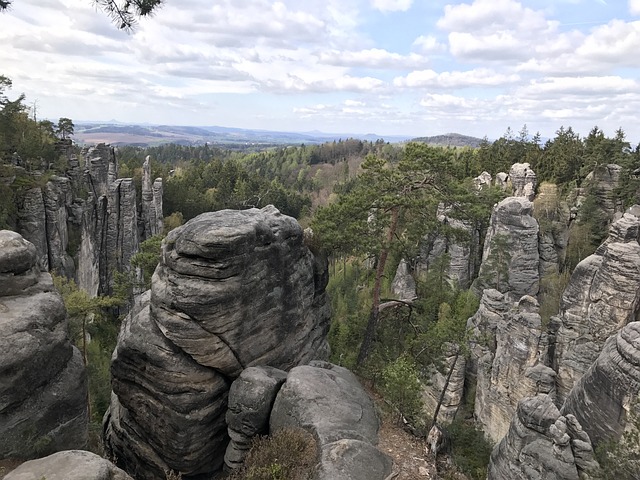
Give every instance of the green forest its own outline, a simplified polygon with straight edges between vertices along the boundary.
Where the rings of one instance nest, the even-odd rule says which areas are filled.
[[[559,126],[554,137],[544,142],[524,126],[517,133],[509,129],[494,142],[485,138],[479,148],[434,147],[417,141],[394,145],[383,141],[370,142],[349,138],[320,145],[284,145],[255,153],[209,145],[167,145],[146,148],[131,146],[118,147],[119,177],[133,177],[139,188],[144,158],[151,156],[152,178],[163,178],[165,232],[208,210],[257,208],[272,204],[314,231],[310,246],[315,253],[329,256],[330,265],[329,291],[333,310],[330,338],[333,362],[351,368],[382,394],[390,414],[409,422],[417,432],[429,427],[433,419],[423,417],[418,381],[427,381],[432,368],[442,369],[444,355],[465,355],[466,320],[476,311],[479,300],[466,286],[453,285],[446,277],[447,255],[417,280],[418,299],[411,304],[383,310],[379,307],[391,297],[391,282],[400,260],[417,257],[423,238],[438,235],[464,242],[470,239],[437,220],[439,206],[447,206],[449,216],[465,222],[479,232],[481,242],[486,234],[493,205],[507,194],[499,187],[477,188],[473,179],[485,171],[493,175],[509,171],[512,164],[528,162],[537,175],[538,189],[552,190],[555,195],[533,205],[541,230],[553,228],[562,204],[579,188],[585,197],[575,224],[571,226],[566,256],[560,268],[542,279],[541,316],[548,318],[557,313],[559,297],[575,264],[594,251],[607,235],[608,219],[601,214],[602,197],[590,191],[589,174],[611,163],[621,166],[620,181],[611,200],[623,209],[640,201],[640,145],[630,145],[621,128],[609,136],[596,126],[584,138],[568,126]],[[65,175],[71,155],[80,155],[81,147],[73,143],[73,120],[63,117],[56,122],[38,119],[35,109],[27,105],[24,94],[10,99],[11,79],[0,77],[0,228],[15,228],[21,193],[30,188],[43,188],[51,175]],[[109,398],[109,358],[115,344],[119,322],[117,306],[126,303],[129,290],[114,292],[114,297],[93,299],[79,293],[73,281],[58,278],[57,283],[66,300],[75,339],[89,368],[93,425],[97,430]],[[466,413],[460,414],[451,428],[454,462],[471,478],[484,478],[489,447],[467,417],[474,407],[466,405]],[[133,261],[144,270],[147,283],[159,257],[161,236],[147,241]],[[86,329],[96,341],[85,345]],[[87,324],[89,314],[97,319]],[[469,443],[479,447],[470,452]]]

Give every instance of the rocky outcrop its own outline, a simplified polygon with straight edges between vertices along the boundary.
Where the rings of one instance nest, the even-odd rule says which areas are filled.
[[[391,287],[394,295],[398,300],[409,302],[412,302],[417,299],[416,287],[416,283],[410,271],[408,263],[403,258],[398,265]]]
[[[142,214],[141,219],[142,228],[140,234],[141,241],[163,232],[163,210],[162,205],[163,183],[161,178],[157,178],[152,184],[151,175],[150,157],[148,155],[143,163],[142,186],[141,209]]]
[[[36,247],[14,232],[1,230],[0,237],[0,323],[3,332],[0,338],[0,436],[0,458],[11,457],[28,458],[70,448],[85,448],[88,438],[87,385],[86,373],[80,353],[70,342],[65,309],[62,299],[53,286],[51,276],[40,271]]]
[[[286,372],[270,367],[249,367],[232,383],[229,393],[226,420],[230,440],[225,455],[225,463],[231,470],[241,467],[250,448],[252,439],[257,435],[268,433],[269,425],[269,419],[275,398],[287,376]]]
[[[539,224],[539,247],[540,265],[539,269],[541,276],[547,274],[558,273],[565,261],[569,232],[570,210],[566,202],[561,197],[558,187],[554,184],[543,182],[538,188],[538,194],[534,202],[534,214]]]
[[[508,180],[511,184],[513,191],[512,196],[519,197],[524,197],[531,201],[533,201],[537,184],[537,177],[534,171],[530,167],[530,163],[515,163],[511,168],[509,173]]]
[[[326,339],[329,315],[325,291],[327,263],[312,254],[302,243],[302,230],[294,219],[280,214],[273,206],[261,210],[223,211],[203,214],[171,232],[163,243],[162,260],[153,277],[150,305],[125,320],[112,361],[112,385],[114,393],[104,426],[104,442],[121,466],[141,479],[157,478],[165,470],[181,471],[185,479],[220,469],[228,440],[225,418],[230,383],[247,367],[267,365],[286,370],[315,358],[326,358],[328,351]]]
[[[68,177],[52,176],[45,186],[43,195],[45,210],[48,263],[49,269],[58,275],[73,277],[75,273],[75,263],[68,253],[69,239],[69,230],[68,223],[73,212],[73,195],[71,181]]]
[[[463,401],[466,365],[466,358],[461,352],[459,346],[454,344],[444,345],[444,357],[440,366],[430,365],[428,374],[429,384],[423,384],[421,390],[421,396],[427,418],[433,418],[439,402],[440,408],[436,422],[441,425],[450,424],[454,419]]]
[[[302,428],[312,433],[317,440],[321,458],[317,470],[317,480],[333,480],[339,478],[348,478],[356,480],[384,480],[391,474],[392,462],[388,457],[375,448],[379,423],[372,400],[362,388],[354,374],[344,368],[324,362],[314,362],[310,365],[300,366],[292,369],[276,398],[270,418],[270,430],[275,431],[288,427]]]
[[[611,226],[608,238],[596,252],[579,263],[575,269],[562,297],[559,316],[553,317],[550,328],[552,333],[550,353],[553,367],[557,373],[558,405],[562,405],[570,390],[596,360],[608,337],[614,334],[628,323],[636,319],[638,313],[640,297],[640,246],[638,242],[640,227],[640,218],[631,213],[625,213],[623,217]]]
[[[545,394],[524,399],[519,403],[507,434],[494,449],[491,455],[487,477],[492,480],[583,480],[596,477],[599,465],[594,461],[593,449],[588,436],[583,430],[579,422],[571,415],[562,416],[551,398]]]
[[[508,197],[497,204],[493,210],[488,231],[485,240],[483,255],[478,277],[474,282],[472,288],[480,297],[485,289],[494,288],[504,293],[508,293],[515,301],[524,295],[537,296],[539,289],[539,278],[538,223],[533,216],[533,203],[523,197]]]
[[[580,207],[588,195],[594,196],[596,200],[595,203],[609,221],[616,220],[624,211],[620,202],[614,192],[619,184],[622,167],[615,164],[601,164],[595,166],[594,170],[588,174],[582,183],[581,188],[577,189],[577,197],[575,201],[575,208],[578,213],[577,220],[581,220],[579,211]],[[594,212],[586,212],[590,215]]]
[[[576,417],[596,446],[608,441],[618,441],[625,430],[631,428],[631,419],[638,416],[640,409],[637,401],[640,390],[640,322],[631,322],[616,335],[609,338],[597,359],[572,389],[562,407],[563,415],[571,414]]]
[[[506,433],[519,401],[526,397],[542,393],[555,395],[555,372],[545,365],[547,348],[547,338],[543,331],[537,302],[533,297],[524,296],[515,305],[495,290],[486,290],[478,313],[468,321],[468,326],[472,334],[472,346],[471,355],[475,364],[476,382],[475,407],[474,416],[490,439],[497,443]]]
[[[88,480],[133,480],[130,476],[107,460],[91,452],[79,450],[70,450],[56,453],[46,457],[26,462],[5,476],[3,480]]]
[[[28,190],[21,196],[18,211],[17,231],[28,241],[36,247],[38,268],[43,271],[48,271],[49,267],[49,263],[46,230],[46,221],[45,208],[42,190],[37,187]]]

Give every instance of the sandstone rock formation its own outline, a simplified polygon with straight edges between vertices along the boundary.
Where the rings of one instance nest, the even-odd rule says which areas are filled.
[[[411,302],[417,299],[416,286],[415,280],[411,274],[408,263],[403,258],[398,265],[391,287],[394,296],[399,300]]]
[[[391,474],[392,461],[376,448],[379,423],[372,400],[362,388],[354,374],[344,368],[323,362],[312,362],[311,365],[300,366],[292,369],[276,398],[270,418],[270,428],[272,432],[285,427],[296,427],[308,430],[314,435],[322,452],[316,479],[321,480],[334,480],[340,478],[347,478],[357,480],[384,480]]]
[[[162,178],[157,178],[152,184],[151,175],[150,157],[148,155],[143,164],[141,210],[141,221],[142,225],[141,240],[144,240],[152,236],[162,233],[163,229],[163,214],[162,201],[163,187]]]
[[[205,213],[172,231],[163,243],[162,260],[153,277],[150,305],[125,321],[112,360],[112,402],[104,424],[105,443],[120,465],[141,479],[157,478],[165,470],[181,471],[185,479],[212,472],[221,467],[227,440],[225,417],[229,385],[246,367],[267,365],[286,370],[315,358],[326,358],[328,351],[326,339],[329,315],[325,291],[327,264],[304,247],[302,230],[294,219],[280,214],[273,206],[262,209]]]
[[[562,416],[548,395],[536,395],[522,400],[518,405],[516,414],[513,418],[508,433],[494,449],[489,463],[488,478],[494,480],[583,480],[597,474],[598,466],[594,459],[591,443],[577,420],[572,415]]]
[[[524,197],[531,201],[533,201],[537,184],[537,177],[534,171],[530,167],[530,163],[517,163],[511,166],[508,179],[511,184],[513,191],[512,195],[516,197]]]
[[[609,338],[597,359],[572,389],[562,407],[563,415],[571,414],[575,416],[588,434],[595,446],[607,441],[618,441],[625,429],[630,428],[630,419],[639,414],[638,396],[640,392],[640,322],[631,322],[616,335]]]
[[[553,368],[557,371],[558,406],[562,404],[571,389],[597,358],[608,337],[614,334],[628,323],[636,319],[640,300],[640,247],[638,240],[640,229],[640,218],[631,213],[625,213],[623,217],[611,226],[608,238],[596,252],[578,264],[562,297],[559,316],[552,318],[551,330],[552,334],[550,354]]]
[[[70,344],[65,308],[61,297],[54,289],[50,274],[39,271],[37,249],[15,232],[1,230],[0,235],[0,325],[3,331],[0,340],[0,458],[11,457],[28,458],[70,448],[85,448],[88,439],[87,380],[80,352]]]
[[[474,415],[486,434],[496,443],[506,434],[519,401],[526,397],[542,393],[555,395],[555,372],[544,364],[547,350],[547,336],[543,333],[537,302],[533,297],[524,296],[517,304],[501,306],[498,310],[500,314],[495,325],[495,333],[491,334],[491,329],[482,327],[482,316],[475,315],[470,321],[476,333],[477,351],[483,353],[477,360],[477,377]]]
[[[130,476],[107,460],[91,452],[79,450],[70,450],[56,453],[46,457],[26,462],[5,476],[3,480],[89,480],[133,480]]]
[[[537,296],[539,288],[539,274],[538,223],[532,215],[533,211],[533,203],[523,197],[507,197],[496,205],[493,210],[488,231],[485,240],[483,255],[478,277],[473,284],[473,288],[480,297],[483,290],[489,288],[494,288],[504,293],[508,293],[516,300],[524,295]]]
[[[460,351],[459,346],[454,344],[445,345],[445,354],[440,368],[431,364],[428,375],[429,384],[423,384],[421,390],[421,396],[427,418],[433,418],[434,413],[441,398],[442,400],[436,421],[441,425],[449,424],[453,421],[463,401],[466,367],[466,358]],[[442,396],[445,385],[446,389]]]
[[[275,398],[287,376],[286,372],[272,367],[248,367],[232,384],[229,392],[228,405],[226,420],[230,441],[225,454],[225,463],[229,468],[234,469],[241,466],[251,446],[251,439],[257,435],[268,433],[269,419]]]
[[[623,212],[622,206],[614,193],[615,189],[619,184],[622,167],[615,164],[601,164],[595,166],[594,170],[588,174],[582,183],[581,188],[577,190],[577,197],[575,201],[575,207],[578,211],[587,195],[594,195],[597,199],[596,203],[610,221],[616,220]],[[580,215],[578,215],[578,220],[580,220]]]

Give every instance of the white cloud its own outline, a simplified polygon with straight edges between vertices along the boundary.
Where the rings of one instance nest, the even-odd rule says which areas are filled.
[[[431,35],[421,35],[413,42],[412,46],[424,53],[438,52],[443,50],[447,47],[437,40],[437,38]]]
[[[382,49],[376,48],[358,51],[342,51],[338,50],[324,51],[319,54],[319,58],[320,62],[330,65],[349,67],[358,67],[384,69],[404,69],[415,68],[427,64],[427,59],[420,55],[413,53],[406,55],[395,53]]]
[[[520,81],[520,76],[516,74],[506,74],[483,68],[466,71],[460,71],[444,72],[438,73],[433,70],[414,71],[404,77],[396,77],[393,81],[393,85],[397,87],[418,88],[426,88],[424,87],[449,89],[470,88],[482,86],[491,87],[506,86]]]
[[[629,0],[629,10],[632,15],[640,15],[640,0]]]
[[[371,4],[374,8],[384,12],[402,11],[406,11],[410,9],[414,0],[372,0]]]

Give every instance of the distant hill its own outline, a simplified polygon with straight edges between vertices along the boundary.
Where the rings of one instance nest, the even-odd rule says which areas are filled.
[[[436,146],[446,146],[467,147],[478,148],[483,141],[483,139],[456,133],[447,133],[447,134],[425,137],[420,137],[412,139],[412,141],[425,143]]]
[[[223,127],[217,126],[185,126],[126,124],[112,121],[103,123],[97,122],[77,122],[75,126],[74,141],[79,144],[86,144],[109,143],[116,146],[123,145],[156,146],[161,144],[172,143],[187,145],[201,145],[207,143],[227,147],[235,145],[253,145],[261,148],[277,145],[319,144],[329,141],[351,138],[370,141],[382,140],[393,143],[409,140],[409,136],[392,136],[384,137],[376,134],[326,133],[317,131],[311,132],[284,132]]]

